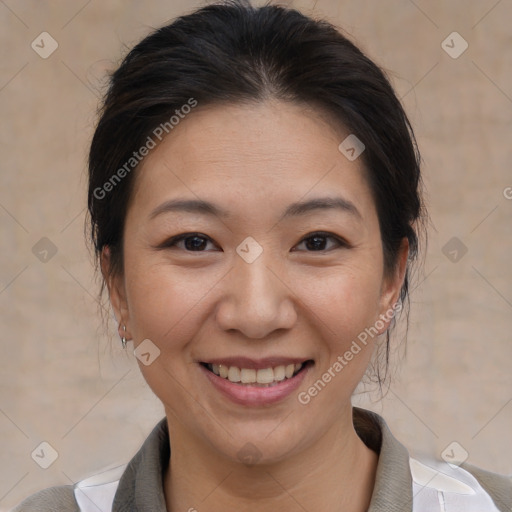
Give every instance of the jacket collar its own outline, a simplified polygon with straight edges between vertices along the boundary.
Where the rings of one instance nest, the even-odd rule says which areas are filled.
[[[409,462],[409,454],[406,448],[394,437],[385,421],[380,415],[367,410],[353,407],[354,427],[359,436],[368,447],[379,454],[375,483],[368,512],[403,512],[412,511],[413,503],[413,489],[411,472]]]

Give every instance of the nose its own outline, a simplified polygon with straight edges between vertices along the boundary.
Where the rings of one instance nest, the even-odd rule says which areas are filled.
[[[222,281],[222,291],[220,301],[216,311],[216,319],[220,328],[226,331],[237,330],[249,339],[263,339],[276,330],[292,328],[297,319],[297,313],[295,308],[294,294],[282,270],[276,262],[269,259],[264,252],[253,263],[248,263],[239,257],[235,258],[234,267]]]

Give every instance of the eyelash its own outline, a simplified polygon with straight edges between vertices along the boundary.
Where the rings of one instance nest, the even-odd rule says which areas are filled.
[[[193,232],[191,233],[185,233],[172,237],[158,246],[158,249],[166,249],[176,247],[178,243],[184,240],[195,237],[204,239],[213,242],[208,236],[198,232]],[[302,244],[304,242],[317,237],[335,240],[337,242],[339,247],[348,248],[349,244],[344,240],[338,236],[328,232],[319,231],[317,232],[313,232],[302,238],[298,245]],[[329,250],[322,249],[317,251],[305,251],[308,252],[328,252]],[[187,252],[209,252],[207,251],[194,251],[183,249]]]

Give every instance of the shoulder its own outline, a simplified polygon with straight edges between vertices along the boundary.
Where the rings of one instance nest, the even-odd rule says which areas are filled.
[[[424,459],[420,461],[414,458],[410,458],[411,473],[413,480],[414,510],[421,510],[429,503],[438,503],[441,510],[448,512],[462,511],[466,512],[475,511],[499,512],[512,510],[512,478],[484,470],[468,464],[457,465],[434,459]]]
[[[493,499],[500,508],[502,510],[512,511],[512,475],[507,476],[494,473],[472,465],[466,464],[462,464],[462,468],[476,478],[479,484]]]
[[[128,510],[135,498],[136,491],[142,495],[146,500],[150,500],[152,506],[147,510],[160,510],[164,500],[161,479],[163,463],[168,461],[170,452],[167,424],[165,416],[155,427],[135,456],[128,463],[108,469],[80,481],[73,485],[65,485],[48,488],[31,495],[9,512],[109,512],[114,509],[119,510]],[[124,484],[120,490],[120,483]],[[116,505],[116,496],[118,500]]]
[[[80,481],[74,485],[59,486],[48,488],[31,495],[10,512],[103,512],[111,510],[114,497],[121,477],[127,465],[122,465],[102,472],[86,479]]]
[[[81,512],[75,498],[74,489],[74,485],[64,485],[48,488],[34,493],[14,508],[11,512],[54,512],[58,510],[60,512]]]

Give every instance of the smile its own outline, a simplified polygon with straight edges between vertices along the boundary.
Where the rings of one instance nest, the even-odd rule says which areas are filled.
[[[287,364],[272,364],[268,361],[262,361],[258,363],[247,361],[239,361],[240,366],[235,365],[234,362],[200,362],[199,368],[216,390],[236,404],[248,406],[257,406],[268,405],[282,400],[290,395],[300,386],[314,362],[310,359],[299,362],[287,362]],[[246,366],[254,366],[250,369]]]
[[[281,365],[262,369],[242,368],[220,364],[206,364],[206,367],[216,375],[228,380],[233,383],[238,383],[242,385],[247,384],[256,384],[262,386],[271,386],[286,379],[294,377],[302,368],[305,363],[295,363],[297,364]]]

